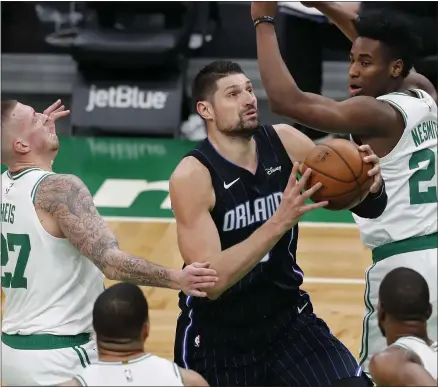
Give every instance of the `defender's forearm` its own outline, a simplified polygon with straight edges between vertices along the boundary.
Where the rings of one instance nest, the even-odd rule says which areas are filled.
[[[304,93],[300,90],[285,64],[281,55],[274,26],[270,23],[265,22],[256,25],[257,49],[257,58],[262,82],[267,94],[271,110],[277,113],[288,109],[281,108],[288,104],[293,104],[298,102],[304,97]]]
[[[113,249],[104,253],[104,257],[102,261],[103,265],[100,267],[102,271],[108,279],[129,282],[141,286],[147,286],[168,288],[178,290],[180,289],[177,276],[178,270],[167,268],[151,262],[139,257],[134,256],[120,250]]]

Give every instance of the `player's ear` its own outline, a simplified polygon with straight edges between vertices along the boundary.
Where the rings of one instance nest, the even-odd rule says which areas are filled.
[[[427,320],[431,317],[432,313],[432,308],[433,310],[432,304],[429,303],[429,305],[427,311],[427,316],[426,314]]]
[[[396,78],[397,78],[402,75],[401,74],[403,70],[404,64],[402,60],[401,59],[397,59],[392,63],[390,73],[391,71],[391,77]]]
[[[198,114],[206,121],[214,119],[214,114],[213,107],[211,103],[207,101],[199,101],[196,106]]]
[[[143,326],[142,331],[142,338],[143,342],[149,337],[150,325],[149,319],[148,319]]]
[[[22,139],[17,139],[13,144],[14,149],[17,153],[24,154],[28,153],[31,149],[30,148],[30,144],[26,141]]]

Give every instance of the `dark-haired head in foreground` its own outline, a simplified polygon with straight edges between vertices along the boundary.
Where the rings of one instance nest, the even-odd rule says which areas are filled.
[[[250,139],[252,135],[259,125],[258,120],[257,100],[254,94],[251,82],[246,76],[239,64],[229,61],[215,61],[202,68],[194,79],[192,87],[192,98],[195,102],[197,111],[206,123],[207,128],[209,132],[209,136],[214,138],[217,134]]]
[[[431,315],[432,309],[429,299],[429,289],[426,280],[417,272],[408,268],[400,267],[388,273],[381,283],[379,291],[378,316],[379,327],[387,340],[388,348],[374,354],[370,361],[369,370],[374,382],[378,386],[436,386],[437,382],[429,371],[416,351],[409,349],[409,347],[393,345],[397,340],[406,337],[422,339],[429,348],[434,342],[428,338],[427,329],[427,321]]]
[[[432,311],[432,307],[429,300],[429,288],[425,279],[417,272],[409,268],[401,267],[392,271],[386,275],[381,284],[379,290],[378,317],[379,326],[389,346],[399,338],[405,336],[414,336],[423,339],[426,343],[430,341],[427,334],[427,321],[431,315]]]
[[[120,357],[126,357],[137,356],[144,351],[144,343],[149,334],[149,325],[148,306],[147,301],[141,289],[137,286],[127,283],[118,283],[104,291],[96,300],[93,311],[93,326],[96,334],[99,356],[100,360],[111,360],[115,357],[120,360]]]
[[[362,95],[376,97],[398,90],[402,85],[404,79],[412,68],[421,44],[421,39],[415,34],[414,29],[409,20],[393,11],[385,9],[372,10],[361,12],[356,22],[357,38],[353,43],[350,55],[349,84],[351,96]]]

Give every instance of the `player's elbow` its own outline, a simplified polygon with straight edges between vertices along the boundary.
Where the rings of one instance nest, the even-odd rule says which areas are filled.
[[[222,284],[221,283],[220,279],[215,285],[207,290],[206,289],[207,298],[211,300],[215,300],[217,299],[226,291],[227,287]]]
[[[280,95],[275,95],[268,97],[269,107],[270,105],[270,110],[275,114],[280,115],[278,116],[294,117],[297,113],[292,105],[290,98],[284,97]]]

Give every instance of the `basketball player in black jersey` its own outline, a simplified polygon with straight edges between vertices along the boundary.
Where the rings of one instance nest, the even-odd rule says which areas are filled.
[[[297,222],[304,213],[326,205],[322,203],[303,203],[320,185],[301,194],[308,172],[297,182],[298,163],[302,161],[314,145],[308,137],[288,125],[259,126],[256,99],[253,93],[251,83],[238,64],[226,61],[210,63],[194,79],[193,98],[197,103],[197,111],[207,124],[208,138],[203,141],[180,162],[170,179],[170,194],[177,225],[178,244],[185,263],[207,259],[218,273],[218,284],[209,291],[206,299],[187,297],[181,292],[179,305],[182,312],[178,320],[175,344],[175,361],[179,366],[196,370],[213,386],[231,386],[286,385],[293,386],[342,385],[357,386],[368,385],[355,359],[343,344],[334,337],[325,323],[315,316],[309,297],[300,287],[303,281],[303,273],[296,261],[298,230]],[[352,211],[367,217],[378,217],[386,206],[386,195],[379,172],[378,158],[371,153],[364,161],[375,164],[371,172],[377,177],[366,199]]]

